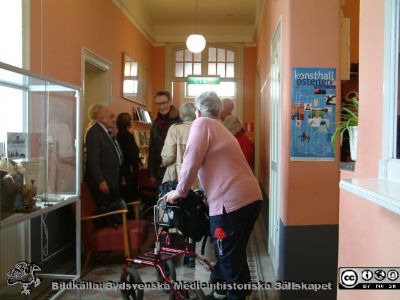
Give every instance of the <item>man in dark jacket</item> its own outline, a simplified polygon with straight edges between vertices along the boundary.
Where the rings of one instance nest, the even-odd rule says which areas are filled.
[[[179,113],[178,109],[172,105],[170,93],[167,91],[158,91],[154,98],[158,110],[158,114],[151,127],[149,151],[148,166],[148,175],[152,181],[159,185],[161,184],[165,172],[165,168],[161,166],[162,159],[161,158],[161,153],[168,130],[171,125],[180,122]]]
[[[100,105],[98,113],[94,124],[87,132],[85,142],[87,150],[86,169],[85,178],[89,185],[92,194],[97,205],[97,213],[105,213],[105,212],[123,208],[119,193],[120,171],[121,165],[123,161],[123,156],[120,148],[111,131],[115,126],[115,113],[111,108],[105,105]],[[105,222],[99,223],[98,226],[109,225],[115,226],[121,221],[117,218],[110,218]]]

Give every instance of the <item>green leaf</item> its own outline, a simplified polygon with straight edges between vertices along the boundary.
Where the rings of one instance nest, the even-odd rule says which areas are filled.
[[[358,126],[359,99],[353,96],[350,103],[343,103],[341,108],[340,115],[341,120],[336,126],[335,130],[331,138],[331,142],[335,150],[335,145],[338,135],[340,138],[340,143],[342,146],[343,140],[343,136],[346,131],[349,131],[349,128],[353,126]]]

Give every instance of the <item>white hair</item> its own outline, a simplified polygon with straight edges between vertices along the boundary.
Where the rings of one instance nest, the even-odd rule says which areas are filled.
[[[222,105],[222,103],[220,99],[217,94],[213,91],[207,91],[196,97],[195,101],[195,105],[198,110],[200,111],[203,116],[217,116],[218,118]]]
[[[194,110],[195,112],[195,105],[192,103],[185,103],[181,105],[179,111],[181,120],[185,122],[186,121],[193,121],[196,117]]]
[[[101,103],[95,103],[91,105],[90,106],[88,109],[89,119],[90,121],[94,121],[98,119],[101,113],[101,110],[106,107],[109,107],[105,104]]]
[[[238,117],[234,116],[228,116],[224,119],[223,124],[233,135],[235,135],[242,129],[242,125]]]

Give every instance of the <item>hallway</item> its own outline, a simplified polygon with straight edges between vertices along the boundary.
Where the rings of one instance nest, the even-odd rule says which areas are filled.
[[[252,278],[252,282],[275,282],[275,277],[271,262],[266,249],[267,243],[265,239],[265,226],[263,226],[263,222],[259,219],[251,236],[248,247],[248,261]],[[113,252],[100,255],[90,263],[90,271],[83,276],[83,281],[105,282],[109,281],[118,282],[121,274],[121,264],[115,262],[121,259],[121,253],[116,256]],[[188,268],[182,265],[182,258],[177,264],[177,280],[190,280],[204,282],[208,282],[209,278],[209,272],[197,262],[195,269]],[[102,300],[121,299],[119,291],[106,290],[89,290],[81,292],[81,298],[91,300]],[[251,296],[246,299],[250,300],[279,300],[276,291],[272,290],[254,290]],[[156,280],[154,268],[149,267],[140,267],[138,270],[143,282],[152,282]],[[144,299],[153,300],[151,299],[165,300],[169,299],[169,295],[162,291],[158,290],[144,290]],[[208,239],[205,250],[205,257],[214,263],[215,260],[212,245]],[[76,293],[68,292],[60,299],[65,300],[77,299]],[[154,239],[153,235],[146,243],[142,250],[149,251]],[[200,243],[197,244],[197,253],[200,253]],[[204,290],[206,295],[210,293],[210,290]]]
[[[369,289],[365,282],[357,281],[364,290],[345,285],[347,269],[362,267],[391,268],[399,266],[400,226],[400,0],[246,0],[224,1],[200,0],[0,0],[0,70],[13,70],[0,73],[0,99],[4,111],[0,125],[0,158],[7,162],[1,179],[14,173],[20,178],[19,168],[8,168],[8,163],[16,157],[26,171],[24,183],[37,186],[37,195],[27,200],[44,199],[42,211],[15,212],[22,205],[20,197],[7,197],[9,208],[4,210],[4,195],[0,201],[0,299],[4,298],[1,289],[20,293],[20,286],[8,284],[7,273],[22,261],[40,266],[50,286],[52,279],[106,281],[119,282],[123,258],[123,254],[103,254],[94,258],[90,269],[81,274],[80,255],[83,250],[79,234],[82,215],[71,213],[70,203],[79,203],[81,193],[84,126],[89,122],[87,107],[92,102],[106,102],[117,113],[129,113],[134,117],[133,134],[139,138],[143,170],[147,168],[151,122],[158,115],[158,105],[153,96],[159,91],[166,90],[171,93],[174,107],[193,102],[200,90],[216,89],[221,99],[230,98],[236,105],[233,114],[242,121],[244,134],[254,143],[254,173],[267,198],[270,212],[257,227],[250,240],[248,255],[254,281],[276,282],[322,283],[332,286],[330,290],[302,291],[289,284],[285,291],[255,291],[250,299],[307,300],[396,300],[400,299],[400,290]],[[177,269],[179,278],[208,281],[208,275],[198,263],[195,270],[182,266]],[[195,31],[207,40],[202,52],[189,52],[185,40]],[[87,290],[82,299],[119,299],[118,291]],[[145,291],[145,299],[167,299],[168,295],[156,290]],[[155,281],[154,271],[148,268],[139,268],[144,281]],[[345,135],[343,146],[340,137],[347,132],[357,132],[357,142]],[[65,136],[56,129],[63,128],[64,116],[68,124]],[[66,151],[61,151],[61,137],[67,137]],[[75,293],[67,293],[62,299],[76,299]],[[27,73],[24,81],[13,73]],[[213,254],[209,245],[207,256],[212,260]],[[103,73],[102,82],[96,81],[98,73]],[[349,109],[355,98],[358,105]],[[37,294],[48,287],[43,284]],[[151,240],[144,251],[150,251]]]

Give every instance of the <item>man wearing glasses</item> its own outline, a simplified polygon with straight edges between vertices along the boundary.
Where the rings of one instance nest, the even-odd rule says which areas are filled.
[[[172,105],[170,93],[167,91],[158,91],[154,98],[158,111],[157,116],[153,123],[151,128],[148,164],[148,175],[152,181],[159,186],[162,182],[165,171],[165,167],[161,167],[161,153],[168,130],[171,125],[181,121],[179,117],[179,112],[177,108]]]

